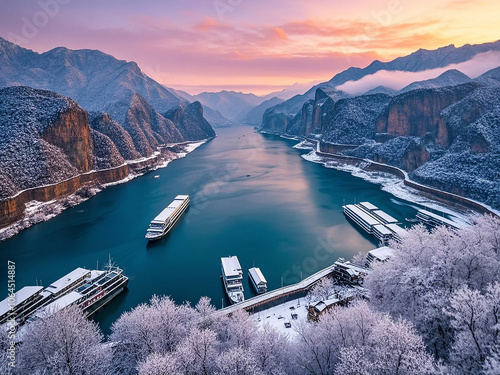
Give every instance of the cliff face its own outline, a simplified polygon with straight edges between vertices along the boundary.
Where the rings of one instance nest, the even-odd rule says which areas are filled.
[[[465,84],[463,85],[440,89],[423,89],[411,91],[397,96],[389,103],[387,108],[377,121],[376,127],[377,133],[386,133],[393,136],[420,136],[418,137],[430,136],[432,140],[444,147],[448,147],[453,140],[449,133],[446,123],[442,121],[441,115],[441,111],[464,98],[474,90],[478,88],[478,84]]]
[[[77,106],[73,107],[60,114],[42,133],[42,139],[51,144],[61,149],[66,156],[70,164],[76,168],[80,172],[86,172],[92,169],[93,165],[93,147],[88,120],[87,112]]]
[[[185,108],[179,108],[169,112],[164,115],[167,119],[173,123],[180,133],[183,139],[187,141],[193,141],[203,139],[207,139],[215,137],[215,133],[213,129],[203,116],[203,108],[200,102],[195,101]]]
[[[150,156],[157,147],[162,144],[177,142],[182,142],[184,139],[182,135],[172,122],[154,110],[154,108],[148,104],[144,98],[136,93],[131,100],[127,114],[124,127],[132,137],[135,147],[140,154],[145,157]]]
[[[12,189],[15,193],[20,190],[53,183],[75,176],[76,174],[89,171],[93,166],[93,147],[86,113],[72,100],[48,91],[36,90],[24,87],[12,87],[0,90],[0,175],[9,183],[0,185],[0,198],[12,195]]]
[[[176,120],[185,133],[181,134],[172,121],[159,114],[140,96],[136,95],[131,102],[128,117],[128,123],[132,136],[105,113],[92,113],[90,118],[93,128],[89,127],[89,115],[73,100],[48,91],[16,86],[0,90],[0,227],[23,218],[25,203],[32,200],[45,201],[67,197],[81,189],[94,187],[98,184],[120,180],[127,176],[129,168],[143,172],[155,164],[176,156],[167,150],[162,150],[156,157],[143,160],[134,145],[134,141],[145,156],[150,156],[159,145],[193,139],[206,139],[215,135],[211,127],[206,121],[202,122],[203,112],[199,103],[188,106],[180,111]],[[122,154],[138,161],[129,160],[127,164]]]

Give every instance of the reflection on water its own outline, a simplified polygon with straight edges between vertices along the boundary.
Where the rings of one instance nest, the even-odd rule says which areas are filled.
[[[37,279],[45,286],[79,266],[90,268],[107,261],[109,253],[130,279],[129,290],[96,315],[106,333],[110,325],[122,312],[148,300],[153,293],[169,295],[178,302],[189,301],[194,304],[202,296],[209,296],[218,308],[223,304],[224,295],[220,275],[220,256],[237,255],[245,272],[245,294],[248,299],[253,293],[246,276],[249,267],[259,266],[267,278],[270,291],[281,286],[282,277],[285,284],[295,282],[331,264],[340,256],[349,258],[361,250],[375,248],[376,242],[346,221],[341,208],[343,202],[368,200],[402,221],[406,217],[414,217],[416,210],[397,198],[393,198],[377,186],[356,178],[347,173],[324,168],[301,158],[303,151],[291,148],[293,141],[256,133],[250,127],[240,126],[227,129],[218,129],[218,136],[183,159],[172,162],[168,167],[120,185],[109,187],[95,197],[47,222],[39,224],[0,244],[0,256],[3,265],[7,259],[16,261],[18,286],[34,285]],[[149,222],[178,194],[190,194],[191,206],[172,231],[163,239],[149,246],[144,237]],[[160,179],[150,178],[159,173]]]

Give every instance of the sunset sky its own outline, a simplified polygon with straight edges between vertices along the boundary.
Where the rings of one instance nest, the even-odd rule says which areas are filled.
[[[329,79],[337,73],[351,66],[365,67],[374,59],[386,61],[412,52],[420,48],[432,49],[451,44],[458,46],[500,40],[500,0],[423,0],[419,1],[393,0],[314,0],[310,1],[288,0],[185,0],[181,1],[135,0],[108,1],[46,0],[28,0],[4,3],[0,17],[0,36],[27,48],[42,52],[60,46],[76,49],[98,49],[121,59],[136,61],[144,72],[161,83],[196,94],[201,91],[216,91],[226,89],[263,94],[294,83]]]

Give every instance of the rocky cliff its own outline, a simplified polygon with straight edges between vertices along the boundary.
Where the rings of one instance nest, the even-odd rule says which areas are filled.
[[[88,171],[93,168],[93,147],[87,113],[83,110],[72,100],[49,91],[37,90],[25,87],[11,87],[0,90],[0,170],[1,180],[9,182],[0,185],[0,197],[4,198],[16,193],[21,190],[60,181]]]
[[[413,136],[426,137],[440,145],[446,147],[452,142],[447,128],[441,117],[441,111],[464,98],[480,86],[474,83],[473,83],[438,89],[417,89],[394,97],[387,106],[383,114],[378,118],[376,128],[377,133],[384,133],[394,136]]]
[[[208,122],[202,122],[203,112],[200,103],[190,104],[184,109],[179,109],[176,121],[184,133],[180,132],[173,122],[157,112],[138,94],[132,99],[127,120],[129,132],[118,124],[107,113],[88,113],[71,99],[49,91],[20,86],[0,88],[0,227],[22,218],[26,202],[33,200],[44,202],[64,198],[80,190],[91,190],[99,184],[113,182],[125,178],[131,169],[140,172],[177,156],[165,148],[147,160],[140,156],[151,156],[158,146],[193,139],[215,135]],[[66,204],[73,205],[72,201]]]
[[[178,108],[164,114],[165,117],[174,123],[184,140],[193,141],[215,137],[215,133],[212,127],[203,117],[203,108],[200,102],[195,101],[185,108]]]

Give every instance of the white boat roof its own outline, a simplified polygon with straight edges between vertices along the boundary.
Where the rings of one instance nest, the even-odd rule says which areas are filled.
[[[382,261],[384,261],[394,256],[394,250],[388,246],[384,246],[376,249],[370,250],[368,253],[372,255],[374,257]]]
[[[375,210],[372,212],[384,220],[388,223],[396,223],[399,221],[393,217],[385,212],[381,210]]]
[[[21,289],[15,293],[15,302],[14,307],[18,306],[29,298],[36,294],[40,292],[43,288],[42,286],[26,286]],[[8,297],[0,302],[0,316],[6,314],[10,309],[8,301]]]
[[[58,292],[82,277],[89,273],[91,271],[79,267],[73,271],[49,285],[46,289],[47,290],[54,294]]]
[[[367,224],[372,225],[380,224],[380,222],[370,215],[358,207],[354,205],[348,205],[345,207],[347,207],[355,214],[367,223]]]
[[[249,273],[250,275],[257,285],[261,283],[266,283],[267,285],[267,281],[263,275],[260,269],[261,268],[255,267],[249,269]]]
[[[387,227],[392,231],[397,234],[401,236],[403,236],[407,234],[407,230],[403,228],[396,224],[386,224],[386,228]]]
[[[373,226],[374,229],[385,235],[391,235],[393,232],[388,228],[384,225],[382,224],[378,224]]]
[[[183,203],[185,199],[189,198],[189,196],[187,195],[178,195],[161,213],[154,218],[153,222],[159,222],[164,223],[167,218]]]
[[[377,210],[378,208],[378,207],[374,205],[369,202],[360,202],[359,204],[363,207],[369,210]]]
[[[241,267],[238,259],[237,256],[232,256],[228,257],[222,257],[221,260],[223,269],[226,276],[227,277],[232,277],[239,276],[241,271]]]
[[[82,295],[75,291],[73,291],[57,299],[49,304],[41,310],[34,315],[37,317],[47,317],[48,315],[52,315],[66,307],[72,304],[76,301],[83,297]]]
[[[419,209],[418,211],[426,215],[434,218],[446,224],[455,228],[459,228],[459,225],[451,220],[443,217],[439,215],[429,211],[423,209]]]

